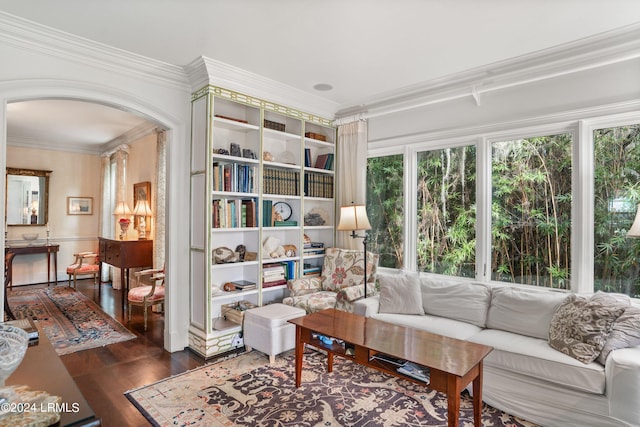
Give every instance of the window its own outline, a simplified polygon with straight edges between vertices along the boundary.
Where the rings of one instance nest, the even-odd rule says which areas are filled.
[[[564,289],[569,289],[571,220],[572,139],[571,134],[555,135],[492,143],[492,173],[491,234],[492,238],[491,271],[493,280]]]
[[[640,112],[630,120],[628,114],[540,125],[539,130],[496,130],[509,137],[477,133],[472,141],[467,133],[447,140],[417,140],[413,136],[404,148],[404,155],[389,155],[390,143],[374,145],[369,154],[367,207],[373,220],[371,234],[381,251],[381,266],[475,279],[583,292],[618,292],[640,299],[640,238],[626,237],[640,205]],[[401,145],[402,139],[391,143]]]
[[[419,271],[429,272],[466,277],[475,277],[475,239],[476,162],[475,145],[448,148],[417,153],[417,216],[416,221],[417,241],[417,267]]]
[[[369,245],[372,251],[379,254],[379,265],[383,267],[396,268],[402,268],[403,264],[404,244],[404,194],[403,155],[392,155],[368,159],[367,170],[367,212],[372,228],[369,233]]]
[[[626,232],[630,228],[635,216],[640,197],[640,125],[597,129],[593,131],[594,153],[594,289],[608,292],[619,292],[635,297],[640,297],[639,271],[640,247],[640,240],[626,237]]]

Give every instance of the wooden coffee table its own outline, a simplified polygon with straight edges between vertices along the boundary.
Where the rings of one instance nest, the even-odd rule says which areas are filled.
[[[424,385],[425,383],[397,372],[395,365],[372,357],[380,353],[428,367],[430,371],[430,381],[428,387],[447,394],[448,404],[448,425],[457,427],[459,422],[460,404],[460,394],[469,383],[473,382],[474,426],[481,427],[483,359],[492,351],[492,347],[468,342],[333,309],[328,309],[305,316],[290,320],[296,327],[296,386],[300,387],[305,343],[327,351],[328,373],[333,371],[333,356],[338,355],[389,374],[410,380]],[[317,336],[318,334],[344,341],[325,344]]]

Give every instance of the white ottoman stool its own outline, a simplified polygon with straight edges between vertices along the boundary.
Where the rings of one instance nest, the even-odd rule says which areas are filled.
[[[268,355],[270,363],[274,363],[276,355],[295,347],[295,325],[286,322],[291,319],[306,315],[306,310],[279,303],[275,303],[248,310],[244,312],[244,342],[248,352],[253,348]]]

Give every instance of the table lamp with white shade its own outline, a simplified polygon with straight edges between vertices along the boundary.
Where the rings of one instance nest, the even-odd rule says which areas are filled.
[[[138,226],[139,236],[139,240],[143,240],[146,239],[146,217],[152,215],[151,209],[147,200],[143,199],[138,201],[134,209],[134,216],[140,216]]]

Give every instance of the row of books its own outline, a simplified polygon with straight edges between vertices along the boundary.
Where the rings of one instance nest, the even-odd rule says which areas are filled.
[[[221,191],[236,192],[253,193],[257,193],[257,166],[253,165],[246,165],[235,163],[221,163],[217,162],[213,164],[213,191]]]
[[[256,203],[255,199],[228,199],[222,198],[213,200],[212,217],[213,228],[234,228],[257,227],[257,218]]]
[[[321,154],[316,157],[315,163],[312,164],[311,154],[311,150],[307,148],[305,151],[305,167],[312,167],[320,169],[333,170],[334,155],[333,153]]]
[[[268,168],[264,168],[263,177],[263,192],[269,194],[292,195],[300,195],[299,190],[300,175],[299,171]]]
[[[334,190],[334,179],[333,175],[328,175],[323,173],[305,172],[304,183],[304,194],[309,197],[333,198]]]

